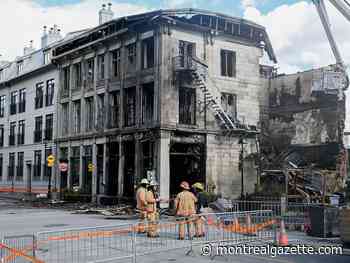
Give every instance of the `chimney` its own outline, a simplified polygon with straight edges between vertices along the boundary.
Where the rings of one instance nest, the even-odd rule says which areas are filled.
[[[61,32],[61,31],[56,24],[54,26],[50,28],[49,32],[47,32],[47,28],[45,25],[43,29],[43,34],[41,38],[41,48],[44,48],[55,42],[56,42],[62,39]]]
[[[106,9],[106,5],[104,4],[103,3],[102,8],[99,12],[99,25],[103,24],[113,19],[114,15],[114,13],[111,8],[112,6],[112,4],[110,3],[108,3],[108,9]]]
[[[35,51],[34,47],[33,46],[33,40],[31,40],[29,46],[25,47],[24,46],[23,55],[27,55]]]

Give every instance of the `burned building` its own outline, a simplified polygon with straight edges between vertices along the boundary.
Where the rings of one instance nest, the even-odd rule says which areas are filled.
[[[298,195],[304,198],[320,196],[324,194],[337,192],[342,190],[346,177],[347,155],[344,149],[343,140],[345,113],[345,100],[344,93],[337,81],[339,75],[336,71],[334,65],[322,68],[288,75],[280,75],[270,78],[268,100],[269,107],[268,114],[263,124],[262,141],[263,147],[264,167],[267,171],[263,174],[266,183],[271,191],[271,181],[279,181],[275,179],[279,177],[283,189],[273,189],[286,191],[285,187],[288,185],[290,195]]]
[[[224,196],[238,196],[241,191],[241,174],[240,167],[244,169],[245,191],[253,191],[257,176],[254,154],[258,153],[256,137],[259,132],[261,101],[264,91],[259,62],[263,52],[267,53],[272,61],[277,61],[265,29],[261,26],[243,19],[206,11],[190,9],[157,11],[115,19],[105,20],[98,26],[68,41],[55,48],[53,59],[60,71],[60,86],[58,102],[58,128],[56,140],[59,158],[68,160],[68,172],[58,178],[60,189],[79,188],[81,192],[97,196],[116,196],[133,197],[135,188],[142,177],[151,177],[159,182],[161,197],[168,197],[177,193],[180,181],[186,180],[192,183],[199,181]]]

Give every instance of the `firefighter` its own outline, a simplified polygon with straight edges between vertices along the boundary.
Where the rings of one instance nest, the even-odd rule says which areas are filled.
[[[136,193],[137,207],[138,213],[139,211],[139,216],[138,233],[145,233],[145,221],[147,217],[147,209],[146,211],[147,206],[146,195],[147,191],[147,187],[149,183],[147,179],[145,178],[143,178],[140,183],[140,185]]]
[[[178,218],[177,221],[179,221],[179,234],[178,239],[183,240],[185,237],[185,225],[187,225],[188,234],[190,239],[192,239],[192,222],[194,218],[193,217],[196,213],[196,205],[197,199],[191,191],[190,193],[190,187],[188,183],[189,182],[184,181],[180,183],[180,188],[182,188],[182,190],[176,197],[174,204],[175,209],[175,213]]]
[[[204,187],[201,183],[198,182],[192,185],[193,193],[196,197],[198,201],[197,200],[196,209],[196,214],[197,214],[194,221],[195,229],[195,237],[203,237],[205,236],[203,227],[204,227],[203,223],[203,219],[201,215],[200,217],[201,211],[202,206],[204,206],[204,199],[203,195]]]
[[[158,231],[157,228],[157,222],[159,218],[159,216],[157,210],[157,202],[159,201],[157,198],[156,188],[158,184],[157,183],[157,182],[152,180],[149,185],[148,188],[146,195],[147,209],[147,215],[148,227],[147,236],[150,237],[154,238],[155,237],[159,237]]]

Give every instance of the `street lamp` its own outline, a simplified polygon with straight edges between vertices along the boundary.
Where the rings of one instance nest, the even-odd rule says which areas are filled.
[[[245,198],[244,197],[244,163],[244,145],[246,144],[248,144],[244,142],[244,138],[242,134],[239,138],[238,143],[241,147],[240,149],[239,160],[239,167],[241,174],[241,199]]]

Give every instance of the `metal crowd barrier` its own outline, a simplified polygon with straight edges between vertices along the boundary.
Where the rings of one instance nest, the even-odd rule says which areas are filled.
[[[2,255],[2,262],[25,262],[44,263],[73,262],[77,263],[96,262],[136,262],[139,256],[182,248],[189,253],[194,246],[198,246],[208,243],[216,243],[229,242],[235,244],[240,244],[254,242],[264,242],[274,239],[276,221],[273,211],[269,210],[254,211],[213,213],[202,214],[184,218],[175,217],[167,220],[161,220],[152,224],[146,225],[146,229],[150,227],[156,232],[157,237],[149,237],[145,234],[138,234],[139,224],[124,224],[112,226],[93,227],[40,232],[34,235],[10,237],[2,241],[8,248],[1,251],[8,251]],[[179,240],[179,224],[185,225],[186,232],[184,240]],[[201,237],[195,237],[195,229],[201,226],[205,234]]]
[[[226,210],[231,212],[232,211],[239,212],[243,211],[260,210],[270,210],[274,212],[274,216],[281,217],[284,221],[287,228],[296,229],[303,229],[305,225],[309,224],[309,214],[310,208],[314,206],[320,205],[316,203],[285,203],[281,201],[260,201],[238,200],[233,200],[231,207]]]
[[[106,262],[120,260],[126,261],[128,259],[132,259],[133,255],[134,235],[135,233],[133,224],[122,224],[122,225],[95,227],[63,230],[61,231],[50,231],[37,233],[36,237],[36,254],[37,258],[45,262],[55,263],[62,262],[73,262],[78,263],[97,262],[103,258],[102,262]]]

